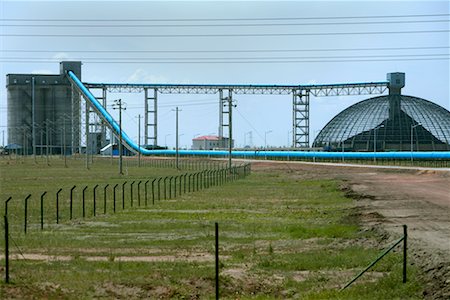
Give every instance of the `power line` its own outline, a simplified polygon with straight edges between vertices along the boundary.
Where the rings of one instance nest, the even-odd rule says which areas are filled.
[[[87,61],[84,63],[99,64],[232,64],[270,64],[293,63],[319,63],[360,62],[384,62],[393,61],[397,62],[406,61],[428,61],[449,60],[449,57],[435,58],[403,58],[399,58],[385,59],[364,59],[332,60],[284,60],[268,61],[270,60],[262,61],[228,61],[230,60],[222,61]],[[1,60],[0,58],[0,62],[9,63],[53,63],[61,61],[59,59],[51,60]]]
[[[116,28],[157,28],[202,27],[261,27],[284,26],[306,26],[349,25],[356,25],[399,24],[428,23],[439,23],[450,22],[450,20],[407,20],[403,21],[382,21],[360,22],[332,22],[310,23],[266,23],[244,24],[136,24],[132,25],[126,24],[120,24],[116,25],[110,24],[3,24],[2,27],[14,27],[19,28],[23,27],[42,28]]]
[[[24,34],[0,34],[0,36],[7,37],[56,37],[61,38],[65,37],[70,38],[89,38],[93,37],[98,38],[174,38],[211,37],[273,37],[296,36],[314,36],[347,35],[371,35],[394,34],[413,34],[436,33],[448,33],[450,30],[447,29],[443,30],[424,30],[402,31],[380,31],[358,32],[336,32],[314,33],[239,33],[217,34],[131,34],[91,34],[87,35],[81,34],[34,34],[30,33]]]
[[[425,47],[394,47],[372,48],[342,48],[312,49],[260,49],[238,50],[233,49],[221,50],[68,50],[70,49],[64,50],[61,49],[57,50],[40,50],[18,49],[4,49],[0,52],[11,53],[52,53],[56,52],[73,53],[248,53],[293,52],[327,52],[350,51],[382,51],[415,50],[449,49],[449,46],[429,46]]]
[[[269,57],[182,57],[184,58],[176,57],[150,57],[152,58],[144,57],[127,57],[123,58],[117,57],[72,57],[71,59],[87,61],[104,61],[102,60],[111,61],[121,61],[125,60],[136,61],[165,61],[169,60],[176,61],[186,61],[193,60],[197,61],[218,60],[293,60],[320,59],[348,59],[371,58],[403,57],[424,57],[445,56],[449,56],[449,53],[435,53],[431,54],[407,54],[373,55],[344,56],[302,56]],[[35,59],[31,57],[0,57],[0,59],[8,60],[23,59]]]
[[[0,21],[23,22],[89,22],[195,22],[206,22],[229,21],[270,21],[293,20],[324,20],[355,19],[367,19],[390,18],[411,18],[434,17],[448,17],[450,14],[413,14],[411,15],[382,15],[350,16],[335,16],[313,17],[287,17],[265,18],[192,18],[188,19],[184,18],[176,19],[120,19],[117,18],[113,19],[52,19],[48,18],[44,19],[20,18],[2,18]]]

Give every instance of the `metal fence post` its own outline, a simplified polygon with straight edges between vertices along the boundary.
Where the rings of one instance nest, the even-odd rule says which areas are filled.
[[[188,177],[188,192],[190,193],[191,179],[192,174],[189,174]]]
[[[117,188],[119,184],[115,184],[113,188],[113,213],[117,212],[116,211],[116,188]]]
[[[173,178],[174,180],[174,197],[176,197],[176,192],[177,188],[176,184],[177,178],[176,176],[172,176],[169,181],[169,199],[171,199],[171,182]]]
[[[199,191],[200,182],[200,178],[201,172],[198,172],[196,175],[196,191]]]
[[[47,191],[46,191],[42,193],[40,199],[40,216],[41,226],[41,230],[43,230],[44,224],[44,197],[47,193]]]
[[[74,185],[70,190],[70,220],[72,220],[73,212],[73,191],[76,187],[76,185]]]
[[[106,214],[107,206],[107,199],[106,195],[107,193],[107,189],[109,185],[110,184],[106,184],[104,187],[104,194],[103,192],[104,198],[104,214]]]
[[[136,181],[132,181],[130,185],[130,195],[131,201],[130,199],[131,205],[132,208],[133,206],[133,186],[135,182]]]
[[[4,233],[5,241],[5,283],[9,284],[9,232],[8,213],[8,202],[13,198],[11,197],[10,197],[6,200],[5,205],[5,212],[4,219],[5,235]]]
[[[155,179],[157,178],[153,179],[151,184],[152,194],[152,205],[154,205],[155,200],[154,185],[154,184],[157,179]]]
[[[403,283],[406,283],[407,281],[407,225],[403,225],[403,235],[404,233],[403,242]]]
[[[28,204],[28,200],[31,196],[31,194],[29,194],[24,200],[24,232],[26,235],[27,231],[27,216]]]
[[[215,273],[216,293],[216,299],[219,299],[219,229],[217,221],[215,224]]]
[[[161,200],[160,189],[160,182],[162,179],[162,177],[160,177],[157,182],[158,192],[158,200]]]
[[[182,181],[184,174],[183,174],[179,176],[179,196],[181,196],[182,192]],[[185,185],[184,186],[185,188]]]
[[[146,180],[148,181],[145,181],[144,185],[145,195],[145,205],[147,208],[147,184],[148,184],[150,180]]]
[[[56,223],[59,224],[59,194],[62,190],[62,188],[61,188],[57,191],[56,196]]]
[[[166,181],[168,177],[165,177],[163,181],[164,189],[164,200],[168,199],[167,198],[166,191]]]
[[[84,219],[85,217],[85,192],[88,187],[87,185],[82,191],[82,215]]]
[[[97,189],[99,185],[98,184],[94,186],[93,191],[93,215],[95,218],[96,214],[96,189]]]
[[[142,182],[143,181],[138,181],[137,187],[138,201],[138,206],[139,208],[141,204],[140,193],[140,185]]]
[[[125,186],[127,182],[126,180],[122,185],[122,209],[125,209]]]
[[[9,282],[9,227],[7,215],[5,213],[4,220],[4,227],[5,233],[4,231],[5,245],[5,283],[8,284]]]

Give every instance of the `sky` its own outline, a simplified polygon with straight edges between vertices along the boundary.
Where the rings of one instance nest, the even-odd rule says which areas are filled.
[[[7,118],[6,73],[58,74],[60,60],[79,60],[83,61],[82,78],[83,82],[124,83],[269,84],[324,84],[385,81],[388,72],[406,72],[406,85],[401,93],[429,100],[450,110],[449,75],[449,1],[159,1],[0,1],[0,130],[6,134]],[[236,145],[263,146],[265,138],[269,146],[278,147],[292,143],[292,95],[234,95],[236,107],[233,112],[233,135]],[[173,147],[175,143],[175,107],[179,106],[180,142],[181,147],[190,147],[193,136],[218,134],[218,95],[159,95],[158,132],[158,144]],[[310,97],[310,141],[337,114],[351,105],[372,96]],[[138,114],[144,115],[144,94],[108,93],[108,100],[121,98],[128,105],[123,117],[124,130],[136,141],[138,136]],[[117,120],[117,111],[108,108]]]

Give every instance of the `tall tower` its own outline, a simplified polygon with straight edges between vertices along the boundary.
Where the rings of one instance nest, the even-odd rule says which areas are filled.
[[[397,73],[387,73],[387,81],[389,82],[388,86],[389,90],[389,119],[393,120],[399,117],[401,109],[401,99],[400,94],[401,96],[401,90],[405,85],[405,73],[395,72]]]

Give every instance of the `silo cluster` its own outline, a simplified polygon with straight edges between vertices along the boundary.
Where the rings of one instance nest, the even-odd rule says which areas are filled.
[[[46,153],[53,154],[71,154],[80,151],[80,110],[79,95],[71,89],[71,85],[65,75],[67,70],[72,70],[81,79],[81,62],[73,62],[68,61],[60,63],[60,74],[54,75],[28,74],[8,74],[6,79],[8,114],[8,145],[20,153],[29,154],[33,153],[40,154]]]

